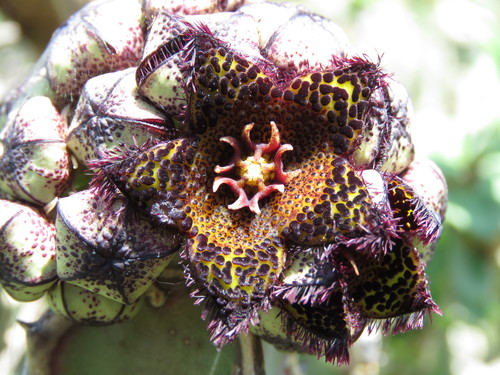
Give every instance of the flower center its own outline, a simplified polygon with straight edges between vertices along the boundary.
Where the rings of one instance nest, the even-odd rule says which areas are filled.
[[[247,206],[255,214],[260,214],[259,200],[276,191],[282,193],[289,180],[298,174],[301,170],[289,171],[283,171],[282,153],[294,149],[290,144],[281,144],[279,131],[277,125],[271,120],[271,137],[268,143],[255,144],[250,137],[250,133],[254,125],[253,123],[246,125],[242,132],[242,141],[230,136],[222,137],[220,140],[232,146],[234,151],[233,161],[228,165],[223,167],[217,165],[214,170],[219,175],[214,179],[213,189],[215,193],[222,184],[228,185],[238,197],[236,201],[228,206],[229,209],[236,210]],[[242,151],[245,145],[254,154],[242,159]]]
[[[273,180],[275,167],[274,162],[269,162],[263,157],[257,159],[253,156],[251,156],[237,163],[237,165],[239,168],[239,173],[241,177],[245,182],[246,186],[250,187],[254,187],[261,190]]]

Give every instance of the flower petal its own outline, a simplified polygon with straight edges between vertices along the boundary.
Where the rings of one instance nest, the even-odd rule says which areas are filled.
[[[208,294],[208,308],[207,312],[212,320],[210,326],[215,344],[220,345],[233,339],[237,333],[247,328],[251,320],[255,318],[258,309],[268,309],[269,287],[275,283],[283,268],[285,252],[284,244],[278,234],[269,210],[264,210],[258,217],[249,210],[230,211],[227,207],[227,203],[209,194],[192,197],[189,207],[193,225],[188,238],[186,251],[183,255],[189,262],[187,270],[189,277],[197,281]]]
[[[377,259],[373,259],[350,249],[344,249],[337,259],[338,263],[337,267],[343,279],[345,299],[351,320],[372,323],[372,327],[380,327],[385,335],[390,331],[397,333],[422,326],[424,315],[431,312],[440,313],[439,309],[432,299],[429,290],[423,264],[417,249],[401,241],[397,241],[389,252]]]
[[[321,245],[335,241],[341,236],[358,237],[371,230],[376,231],[381,226],[377,213],[370,208],[371,201],[362,180],[346,159],[335,157],[335,155],[319,152],[315,157],[310,159],[301,166],[301,173],[288,184],[287,188],[276,203],[277,213],[281,217],[280,228],[285,238],[298,244],[309,246]]]

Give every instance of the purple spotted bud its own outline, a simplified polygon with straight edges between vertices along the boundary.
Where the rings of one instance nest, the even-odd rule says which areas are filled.
[[[59,281],[47,291],[47,297],[48,303],[52,310],[80,324],[101,325],[105,325],[119,323],[127,320],[135,316],[140,310],[144,303],[144,299],[140,299],[130,304],[124,304],[92,292],[70,283]]]
[[[138,62],[143,44],[143,35],[141,27],[141,8],[139,2],[131,0],[115,0],[113,1],[101,1],[91,2],[74,15],[56,31],[45,53],[45,66],[51,86],[59,96],[75,97],[79,95],[83,86],[88,79],[101,74],[122,69],[133,66]]]
[[[256,23],[259,34],[259,45],[262,55],[277,67],[285,71],[294,70],[301,72],[309,71],[330,65],[333,58],[345,58],[348,54],[348,39],[342,29],[335,23],[320,16],[313,14],[305,9],[288,4],[261,3],[249,5],[241,8],[242,13],[252,16]]]
[[[445,213],[447,206],[447,185],[443,174],[437,165],[430,160],[417,158],[412,162],[408,168],[402,175],[404,181],[414,188],[430,209],[431,209],[437,214],[441,221],[444,221]]]
[[[407,92],[402,84],[393,80],[389,80],[373,94],[372,116],[369,117],[361,135],[357,139],[357,149],[354,153],[353,158],[356,164],[363,168],[368,169],[374,168],[381,171],[399,174],[409,166],[414,157],[414,148],[409,130],[412,111],[412,104]]]
[[[48,222],[38,211],[28,206],[1,199],[0,204],[0,282],[4,289],[15,299],[21,301],[33,301],[43,296],[45,292],[57,280],[56,267],[55,229],[53,223]]]
[[[209,14],[219,12],[228,12],[233,11],[246,2],[246,0],[189,0],[180,2],[175,0],[144,0],[142,7],[144,14],[152,18],[156,17],[162,13],[168,13],[180,15],[201,14]]]
[[[142,60],[137,69],[137,84],[139,93],[152,103],[170,115],[177,114],[181,108],[185,107],[186,103],[186,99],[183,94],[185,83],[183,74],[179,66],[181,61],[176,53],[183,45],[185,41],[180,35],[186,29],[185,25],[179,22],[175,15],[168,13],[160,13],[153,19],[149,27],[150,31],[147,35],[144,48]]]
[[[139,95],[135,81],[135,69],[131,68],[122,71],[100,75],[87,81],[83,89],[74,115],[68,130],[68,135],[66,140],[69,150],[85,165],[91,160],[100,159],[105,153],[117,148],[123,148],[127,145],[140,145],[151,139],[164,140],[176,133],[168,127],[170,122],[169,118]]]
[[[47,97],[37,96],[29,99],[16,111],[10,112],[7,122],[0,135],[0,189],[16,198],[40,205],[46,204],[65,192],[68,187],[71,165],[65,143],[66,123]]]
[[[168,229],[155,227],[152,223],[140,217],[125,199],[115,197],[111,200],[97,194],[92,190],[86,190],[61,199],[58,201],[56,225],[57,237],[57,273],[60,279],[121,303],[130,304],[139,299],[169,263],[172,254],[179,248],[179,237]]]

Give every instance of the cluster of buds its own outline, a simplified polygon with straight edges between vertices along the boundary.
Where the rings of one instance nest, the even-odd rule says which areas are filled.
[[[239,0],[220,1],[100,0],[89,3],[57,30],[29,78],[5,99],[0,112],[0,207],[0,283],[15,300],[32,301],[46,294],[51,309],[77,322],[97,325],[121,322],[138,313],[147,293],[177,253],[196,303],[202,303],[213,343],[220,347],[248,330],[283,348],[307,352],[340,364],[349,362],[348,349],[367,327],[395,333],[422,326],[425,314],[440,311],[431,298],[425,268],[441,232],[447,196],[445,180],[437,167],[428,160],[416,158],[409,130],[411,106],[406,90],[367,57],[350,56],[346,34],[334,23],[297,6]]]

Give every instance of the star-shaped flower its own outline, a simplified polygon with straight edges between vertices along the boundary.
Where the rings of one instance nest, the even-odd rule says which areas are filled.
[[[254,324],[265,337],[276,340],[276,335],[265,328],[266,312],[279,307],[285,331],[282,341],[299,342],[302,349],[340,363],[348,361],[347,349],[367,325],[380,325],[384,332],[405,330],[421,324],[425,311],[440,312],[430,297],[422,260],[415,243],[430,248],[439,234],[441,217],[430,208],[401,174],[411,162],[413,151],[406,129],[406,112],[401,108],[394,108],[392,83],[376,63],[358,57],[332,56],[329,66],[284,67],[266,60],[263,56],[241,52],[213,35],[208,27],[181,22],[166,40],[145,56],[136,73],[139,92],[173,117],[176,137],[170,140],[153,141],[123,150],[90,165],[101,168],[95,183],[105,189],[114,184],[145,213],[162,225],[177,228],[186,238],[182,257],[185,262],[188,281],[196,284],[199,291],[193,294],[205,301],[204,317],[208,318],[214,344],[223,345]],[[158,91],[165,76],[164,92]]]

